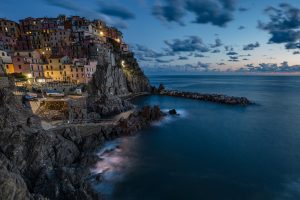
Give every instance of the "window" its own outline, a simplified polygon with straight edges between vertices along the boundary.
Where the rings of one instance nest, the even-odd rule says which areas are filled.
[[[52,63],[52,60],[50,58],[50,63]]]
[[[21,65],[18,66],[20,70],[22,69]]]
[[[20,61],[20,58],[17,58],[17,61]]]
[[[2,52],[2,56],[5,56],[5,54],[6,53]]]
[[[53,70],[53,66],[50,66],[51,70]]]
[[[83,72],[83,68],[81,68],[81,72]]]
[[[9,69],[9,67],[10,66],[6,65],[6,68]]]
[[[50,73],[53,75],[53,72]]]

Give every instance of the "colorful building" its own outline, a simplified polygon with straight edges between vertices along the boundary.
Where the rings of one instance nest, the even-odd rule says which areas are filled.
[[[93,76],[93,75],[96,71],[98,62],[96,61],[89,61],[88,64],[84,65],[85,81],[84,83],[88,83],[92,80]]]
[[[68,56],[51,56],[48,60],[47,64],[44,64],[44,74],[45,78],[49,79],[53,79],[51,80],[57,82],[65,81],[65,75],[64,70],[66,66],[66,64],[70,64],[70,60]]]
[[[6,36],[9,37],[18,38],[20,34],[20,29],[18,23],[17,23],[13,21],[1,18],[0,19],[0,33],[2,33]]]
[[[14,67],[11,56],[10,55],[9,56],[7,52],[3,51],[0,50],[0,64],[2,68],[3,69],[5,70],[7,74],[11,74],[15,72],[14,69]]]

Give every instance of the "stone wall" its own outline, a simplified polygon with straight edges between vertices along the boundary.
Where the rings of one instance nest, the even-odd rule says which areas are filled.
[[[4,88],[9,87],[9,81],[8,77],[1,77],[0,75],[0,88]]]
[[[68,102],[69,122],[72,123],[84,122],[88,120],[86,101],[85,97],[80,99],[74,100],[69,100]]]

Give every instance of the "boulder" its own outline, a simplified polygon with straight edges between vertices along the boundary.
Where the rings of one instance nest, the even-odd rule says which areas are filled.
[[[175,109],[171,109],[170,111],[169,109],[169,114],[172,115],[178,115],[177,111]]]

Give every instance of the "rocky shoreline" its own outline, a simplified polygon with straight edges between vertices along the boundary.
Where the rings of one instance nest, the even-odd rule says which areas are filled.
[[[104,199],[101,195],[93,190],[90,180],[101,181],[101,174],[93,175],[90,170],[100,159],[95,153],[95,149],[100,147],[106,142],[124,136],[135,134],[140,130],[149,126],[152,122],[162,119],[165,115],[158,106],[151,107],[147,106],[131,112],[124,118],[119,118],[111,122],[107,122],[72,124],[64,124],[58,127],[46,130],[41,127],[41,118],[28,109],[24,107],[20,99],[13,95],[14,83],[12,82],[7,86],[0,88],[0,199],[29,200],[44,200],[48,199],[81,200]],[[86,103],[82,103],[79,112],[71,112],[74,120],[79,120],[92,118],[97,120],[107,116],[113,116],[132,109],[134,105],[127,100],[142,95],[153,94],[188,98],[235,105],[247,105],[251,102],[245,98],[230,97],[219,95],[211,95],[173,91],[166,91],[162,85],[157,89],[151,87],[148,79],[142,72],[133,56],[122,57],[116,51],[114,60],[109,62],[107,56],[99,60],[97,68],[92,80],[87,86],[88,95]],[[123,58],[128,65],[124,70],[120,64]],[[170,110],[168,114],[177,115],[176,110]],[[78,110],[74,105],[74,110]]]
[[[192,92],[186,92],[175,90],[165,90],[165,87],[161,84],[158,88],[154,88],[152,89],[152,93],[156,95],[167,96],[184,98],[210,102],[231,105],[239,105],[246,106],[254,103],[245,97],[240,97],[230,96],[219,94],[207,94]]]
[[[0,89],[0,112],[1,110],[0,122],[0,199],[33,200],[60,199],[77,199],[79,200],[102,199],[101,194],[96,193],[92,188],[91,183],[91,174],[90,169],[100,159],[94,153],[95,149],[100,147],[107,141],[113,140],[118,137],[131,135],[142,129],[150,125],[152,121],[160,120],[164,115],[158,106],[151,107],[147,106],[141,109],[133,111],[126,119],[122,118],[114,123],[91,124],[66,125],[47,131],[43,129],[40,124],[40,119],[21,106],[21,102],[17,101],[9,89]],[[96,181],[101,180],[100,175],[92,177]]]

